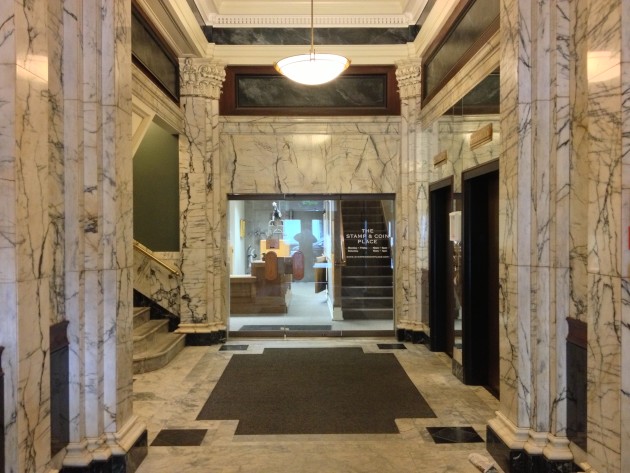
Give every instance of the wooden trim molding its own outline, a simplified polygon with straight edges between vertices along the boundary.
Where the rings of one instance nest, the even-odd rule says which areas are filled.
[[[219,103],[220,115],[287,116],[365,116],[384,115],[393,116],[400,115],[401,106],[394,66],[351,66],[335,81],[317,86],[303,86],[294,83],[282,76],[271,66],[228,66]],[[344,90],[356,90],[360,87],[364,87],[364,93],[358,98],[364,102],[344,101]]]

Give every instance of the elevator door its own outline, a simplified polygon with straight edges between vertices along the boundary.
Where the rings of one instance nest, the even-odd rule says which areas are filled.
[[[430,210],[429,241],[429,301],[430,347],[432,351],[445,351],[449,356],[453,357],[454,333],[452,255],[452,245],[449,239],[449,214],[452,204],[452,178],[433,184],[430,188],[429,204]]]
[[[493,162],[465,173],[463,177],[464,208],[463,243],[464,272],[463,301],[463,350],[464,380],[466,384],[483,385],[498,398],[499,394],[499,308],[498,304],[499,288],[499,249],[498,245],[499,225],[499,181],[498,162]]]

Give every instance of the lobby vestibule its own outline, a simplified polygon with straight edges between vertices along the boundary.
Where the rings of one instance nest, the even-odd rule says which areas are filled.
[[[349,339],[301,339],[280,340],[242,339],[231,341],[220,347],[186,347],[165,369],[136,376],[134,380],[134,410],[146,421],[148,428],[149,453],[137,471],[143,473],[183,471],[302,472],[342,471],[371,472],[417,471],[474,473],[479,471],[467,459],[472,452],[490,458],[484,446],[486,420],[498,407],[498,401],[484,388],[464,385],[451,374],[450,357],[440,353],[432,353],[425,346],[406,343],[391,345],[391,338]],[[418,393],[423,396],[435,415],[422,418],[395,418],[396,433],[380,433],[320,434],[316,433],[237,435],[238,419],[214,420],[201,420],[197,418],[210,393],[217,385],[232,356],[259,357],[268,349],[318,350],[349,349],[357,349],[370,356],[395,356]],[[286,390],[294,394],[295,390],[280,376],[275,382],[276,399],[271,401],[261,392],[259,410],[274,409],[274,402],[295,405],[296,412],[310,405],[314,412],[328,409],[338,410],[335,387],[329,386],[330,399],[316,400],[305,393],[299,398],[287,398],[282,394]],[[354,390],[350,394],[358,399],[370,394]],[[252,380],[242,379],[241,389],[247,390]],[[278,374],[269,365],[269,372],[263,371],[261,376]],[[338,423],[343,427],[344,417],[340,416]],[[399,386],[384,386],[395,391]],[[379,406],[374,404],[373,410],[378,412]]]
[[[0,471],[11,473],[125,473],[156,471],[330,471],[476,471],[467,455],[480,453],[506,472],[619,473],[630,471],[630,216],[630,3],[626,0],[246,0],[31,0],[0,2],[0,430]],[[230,396],[211,399],[213,389],[233,389],[222,376],[237,365],[273,373],[286,363],[293,377],[315,375],[315,358],[299,358],[314,371],[296,369],[284,348],[307,350],[330,363],[330,353],[345,353],[336,379],[345,381],[364,369],[374,381],[398,373],[399,406],[384,407],[387,391],[376,381],[352,408],[365,413],[327,431],[253,434],[264,431],[264,422],[238,429],[238,419],[197,418],[207,400],[212,417],[231,412]],[[347,55],[352,64],[336,80],[312,88],[294,83],[274,70],[274,63],[308,45],[310,21],[313,44]],[[259,380],[267,395],[308,400],[308,394],[285,390],[278,370],[277,392],[271,377]],[[425,402],[403,396],[410,388],[402,369]],[[354,384],[334,383],[345,403]],[[269,414],[246,406],[246,415]],[[326,306],[321,319],[311,304]]]

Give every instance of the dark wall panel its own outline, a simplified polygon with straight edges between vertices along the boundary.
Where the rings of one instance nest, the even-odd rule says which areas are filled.
[[[4,348],[0,346],[0,471],[5,471],[5,458],[4,454],[5,450],[5,436],[4,427],[5,423],[4,416],[4,382],[2,366],[2,353]]]
[[[51,433],[51,454],[53,456],[64,448],[69,442],[69,345],[67,337],[67,331],[68,321],[64,321],[50,326],[50,349],[51,353],[50,362],[50,387],[51,391],[50,395]]]

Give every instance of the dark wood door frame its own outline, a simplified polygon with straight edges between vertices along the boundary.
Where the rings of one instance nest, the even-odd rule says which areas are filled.
[[[453,289],[452,246],[449,240],[449,213],[452,209],[453,193],[453,176],[429,185],[429,306],[430,346],[431,351],[445,352],[452,357],[453,353],[454,338]]]
[[[498,189],[499,169],[498,160],[468,170],[462,174],[463,200],[463,223],[462,234],[463,270],[462,319],[463,365],[464,383],[474,385],[483,385],[498,398],[499,394],[499,341],[498,272],[499,268],[498,255],[498,222],[499,202]]]

